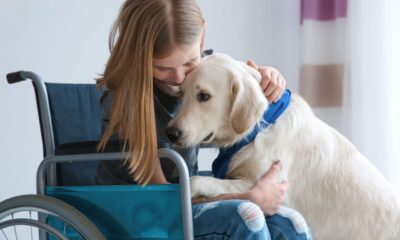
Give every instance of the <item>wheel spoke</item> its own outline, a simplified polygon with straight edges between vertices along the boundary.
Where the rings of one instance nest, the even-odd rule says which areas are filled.
[[[2,231],[4,230],[0,230],[3,235],[6,239],[7,240],[8,240],[8,238],[4,232]]]
[[[31,238],[33,240],[33,233],[32,226],[30,226],[30,230]],[[29,218],[32,219],[32,211],[29,211]]]
[[[14,229],[15,239],[18,239],[17,231],[16,230],[16,226],[13,226]],[[12,212],[11,217],[13,219],[14,219],[14,215]]]

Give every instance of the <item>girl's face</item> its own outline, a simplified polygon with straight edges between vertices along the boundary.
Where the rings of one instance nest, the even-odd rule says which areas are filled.
[[[191,46],[178,46],[173,49],[170,55],[162,58],[153,58],[153,72],[154,82],[158,88],[167,94],[171,96],[181,96],[180,86],[183,82],[186,75],[197,67],[200,61],[201,55],[201,43],[197,43]]]

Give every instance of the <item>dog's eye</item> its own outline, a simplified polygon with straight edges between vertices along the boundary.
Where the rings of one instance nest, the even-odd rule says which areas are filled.
[[[211,97],[211,95],[207,93],[203,92],[201,92],[197,94],[197,99],[199,102],[203,102],[208,101]]]

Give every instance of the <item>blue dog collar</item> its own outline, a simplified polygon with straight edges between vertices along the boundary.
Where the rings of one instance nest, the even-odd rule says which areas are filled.
[[[267,109],[264,113],[260,121],[247,136],[240,141],[227,148],[221,148],[218,156],[213,162],[212,167],[212,171],[214,176],[221,179],[225,178],[225,177],[229,163],[234,155],[243,147],[249,143],[253,141],[259,132],[265,129],[270,125],[275,123],[276,121],[287,108],[289,106],[291,99],[291,94],[290,90],[286,89],[281,98],[276,102],[269,105]]]

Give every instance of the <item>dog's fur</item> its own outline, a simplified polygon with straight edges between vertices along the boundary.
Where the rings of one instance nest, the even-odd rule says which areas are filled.
[[[310,227],[314,238],[318,240],[332,239],[337,240],[357,239],[366,240],[400,239],[400,203],[393,189],[372,164],[342,135],[316,117],[309,106],[300,96],[293,93],[291,103],[287,109],[273,125],[258,134],[255,140],[246,146],[234,156],[228,168],[227,179],[220,179],[196,176],[191,179],[192,196],[215,196],[220,194],[245,192],[267,171],[273,162],[278,159],[283,163],[282,177],[290,182],[290,187],[287,192],[285,204],[297,210],[304,216]],[[246,136],[258,122],[268,104],[259,86],[260,74],[255,70],[223,54],[214,54],[203,59],[197,69],[189,74],[182,87],[183,95],[182,106],[176,117],[168,125],[179,129],[183,134],[175,143],[182,146],[191,146],[205,141],[223,147],[231,145]],[[211,95],[210,100],[199,102],[200,93]]]

